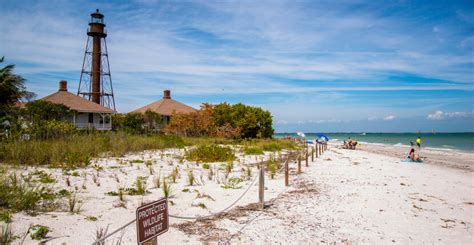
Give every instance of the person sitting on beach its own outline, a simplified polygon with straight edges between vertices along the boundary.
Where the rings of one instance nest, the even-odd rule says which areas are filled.
[[[413,161],[420,161],[420,159],[418,155],[415,155],[415,150],[413,147],[410,151],[409,155],[409,159],[411,159]]]
[[[356,149],[356,145],[359,143],[355,140],[351,142],[351,149],[355,149],[354,150]]]

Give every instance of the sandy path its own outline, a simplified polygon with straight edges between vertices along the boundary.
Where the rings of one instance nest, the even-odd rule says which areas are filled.
[[[474,220],[474,180],[472,171],[461,170],[426,164],[400,163],[398,158],[361,151],[352,151],[332,148],[310,165],[300,177],[293,176],[291,184],[296,190],[282,194],[278,197],[268,201],[269,207],[263,211],[255,211],[255,207],[247,206],[250,211],[242,209],[210,222],[192,222],[178,227],[189,235],[196,231],[192,237],[203,240],[244,243],[263,242],[289,243],[340,242],[347,241],[355,243],[389,243],[393,242],[410,243],[431,243],[472,244],[473,240],[472,224]]]

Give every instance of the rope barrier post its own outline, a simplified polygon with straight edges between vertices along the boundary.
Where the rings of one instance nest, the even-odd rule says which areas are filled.
[[[289,158],[286,162],[285,160],[285,186],[289,186]]]
[[[264,209],[264,167],[262,163],[260,167],[259,184],[259,198],[260,208],[263,209]]]
[[[311,161],[314,162],[314,147],[311,147]]]
[[[296,173],[300,174],[301,172],[301,157],[302,156],[298,155],[298,172]]]
[[[319,147],[319,154],[321,157],[322,153],[322,144],[320,144]]]
[[[316,141],[315,146],[315,150],[316,158],[318,158],[318,145],[319,145]]]
[[[309,160],[308,162],[309,157],[308,152],[307,150],[305,154],[306,162],[306,167],[310,166],[309,165]]]

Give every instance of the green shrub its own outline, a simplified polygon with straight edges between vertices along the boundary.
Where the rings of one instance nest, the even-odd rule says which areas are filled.
[[[44,208],[48,206],[54,201],[55,197],[54,193],[49,188],[39,185],[34,182],[27,182],[13,173],[6,176],[0,177],[0,208],[15,211],[35,211],[39,206],[40,202],[43,202],[41,206]]]
[[[210,169],[210,165],[206,163],[203,163],[202,168],[205,169]]]
[[[10,223],[12,221],[11,218],[11,213],[6,210],[0,210],[0,221],[2,221],[6,223]]]
[[[263,150],[259,148],[255,147],[245,147],[243,151],[245,153],[243,154],[250,155],[260,155],[264,154]]]
[[[44,238],[45,238],[49,231],[49,228],[45,226],[41,225],[36,225],[31,228],[32,229],[31,238],[34,240],[40,240]]]
[[[185,156],[187,160],[201,162],[218,162],[231,161],[236,158],[231,148],[219,146],[214,144],[209,145],[201,145],[196,148],[192,149],[188,152],[187,152]]]

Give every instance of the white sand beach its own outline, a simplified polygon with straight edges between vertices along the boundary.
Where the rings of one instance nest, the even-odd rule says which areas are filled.
[[[361,150],[338,149],[335,145],[330,145],[328,150],[307,167],[303,164],[303,173],[297,176],[294,161],[290,166],[290,187],[284,187],[284,176],[280,172],[273,181],[266,175],[265,199],[267,207],[260,211],[256,204],[258,200],[258,180],[239,202],[225,213],[209,220],[193,221],[170,218],[170,230],[158,238],[159,244],[172,244],[212,242],[249,243],[282,243],[286,244],[305,243],[392,243],[415,244],[424,243],[447,244],[472,244],[474,215],[474,175],[472,169],[473,153],[463,153],[462,158],[469,168],[458,168],[447,165],[426,162],[421,164],[400,162],[400,158],[386,153],[392,151],[389,146],[379,146],[381,154],[373,153],[375,147],[364,146]],[[66,210],[42,213],[36,216],[19,213],[13,215],[13,231],[19,236],[27,230],[29,225],[40,224],[50,227],[47,244],[91,244],[94,240],[96,229],[108,227],[110,232],[134,219],[136,208],[142,203],[163,197],[162,189],[154,188],[153,179],[161,172],[162,176],[168,175],[174,166],[179,166],[181,178],[172,187],[170,214],[184,216],[205,215],[222,210],[240,196],[258,175],[255,166],[251,177],[238,185],[239,189],[222,189],[224,179],[222,171],[208,180],[208,171],[193,163],[177,160],[183,151],[172,149],[164,152],[149,151],[120,158],[98,159],[96,164],[104,169],[98,171],[92,167],[76,170],[80,176],[69,176],[71,187],[66,184],[66,177],[60,169],[36,168],[18,169],[19,172],[42,170],[51,173],[58,181],[53,185],[56,190],[65,189],[75,191],[84,204],[78,214],[72,214]],[[118,197],[104,194],[122,187],[132,186],[138,176],[144,176],[150,193],[143,196],[125,196],[125,202],[119,202]],[[239,156],[229,177],[246,175],[244,169],[262,160],[259,156]],[[107,245],[114,243],[121,237],[122,244],[136,244],[135,223],[105,241]],[[186,186],[187,168],[192,170],[201,185]],[[146,161],[152,160],[153,173],[142,163],[131,163],[133,159]],[[23,244],[38,244],[27,235]],[[454,150],[437,154],[458,156]],[[221,163],[214,163],[216,171]],[[95,222],[89,217],[97,217]]]

